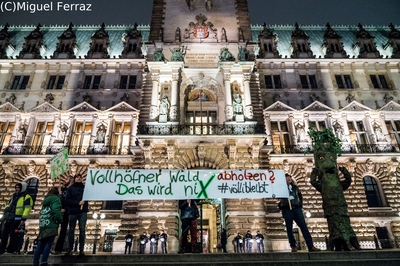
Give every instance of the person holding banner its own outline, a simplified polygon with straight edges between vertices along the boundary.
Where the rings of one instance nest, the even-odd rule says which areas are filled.
[[[88,202],[82,200],[84,191],[84,184],[82,183],[83,179],[81,174],[77,174],[74,178],[74,182],[67,190],[66,201],[69,214],[69,222],[68,245],[68,250],[66,256],[72,255],[73,246],[74,242],[74,234],[77,221],[79,225],[79,256],[84,256],[85,235],[85,231],[87,219],[88,206]]]
[[[293,182],[291,175],[286,173],[285,176],[288,189],[289,193],[289,198],[281,198],[278,207],[282,211],[282,215],[285,221],[286,228],[287,234],[291,249],[291,252],[297,252],[297,248],[296,241],[293,234],[293,221],[295,221],[297,225],[300,229],[307,245],[309,252],[321,251],[315,247],[314,247],[312,238],[309,231],[303,214],[302,205],[302,195],[299,189]]]
[[[188,241],[187,237],[190,230],[192,252],[196,252],[197,236],[197,219],[200,215],[195,200],[188,199],[186,200],[179,200],[179,207],[181,212],[182,234],[180,240],[180,249],[178,253],[185,253],[185,249]]]

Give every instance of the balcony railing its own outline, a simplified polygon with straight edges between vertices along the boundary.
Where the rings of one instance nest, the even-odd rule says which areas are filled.
[[[400,151],[399,145],[389,144],[361,144],[357,145],[353,144],[348,144],[346,145],[342,145],[342,150],[343,154],[350,154],[354,153],[358,154],[381,153],[399,153]],[[312,145],[293,145],[289,146],[269,145],[265,146],[270,149],[272,148],[272,154],[296,154],[313,153]]]
[[[64,149],[68,149],[69,155],[121,155],[127,155],[132,154],[132,149],[138,146],[120,146],[122,147],[104,145],[102,144],[96,144],[92,146],[67,146],[61,145],[49,146],[25,146],[19,145],[6,147],[2,152],[3,155],[47,155],[56,154]]]
[[[139,134],[146,135],[232,135],[265,134],[265,129],[264,125],[260,124],[237,124],[215,125],[173,125],[168,124],[164,125],[151,125],[139,126],[138,130]]]

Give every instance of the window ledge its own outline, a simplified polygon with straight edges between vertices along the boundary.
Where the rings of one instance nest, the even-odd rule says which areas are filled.
[[[391,207],[370,207],[368,208],[369,212],[391,212],[393,211]]]

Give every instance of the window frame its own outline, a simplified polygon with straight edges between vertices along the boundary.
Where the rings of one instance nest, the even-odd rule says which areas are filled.
[[[282,79],[280,74],[276,74],[270,73],[272,74],[264,74],[264,78],[265,88],[268,89],[281,89],[283,88],[282,83]],[[268,84],[267,79],[270,79],[271,83],[270,81],[271,86],[269,88]]]
[[[46,88],[48,90],[59,90],[63,89],[64,84],[67,76],[63,75],[55,74],[57,75],[49,75],[49,76]],[[53,81],[53,82],[50,81],[54,80]]]
[[[20,75],[15,75],[13,76],[13,80],[11,84],[11,90],[24,90],[28,87],[30,78],[30,76],[22,75],[22,74]]]
[[[137,75],[131,74],[124,74],[120,75],[120,80],[118,89],[136,89],[137,87],[137,79],[138,81]],[[126,77],[126,83],[123,83],[122,80],[125,79]],[[132,82],[133,81],[135,82]]]
[[[354,89],[354,84],[353,79],[351,74],[334,74],[334,79],[337,85],[337,88],[340,89]],[[339,85],[338,79],[340,79],[341,82]],[[343,86],[341,88],[340,84]]]
[[[367,175],[362,178],[366,198],[367,200],[367,204],[369,208],[375,208],[386,207],[385,204],[382,192],[380,185],[379,180],[378,180],[372,176],[368,175]],[[367,177],[371,182],[367,183],[366,182]],[[369,187],[370,189],[367,188]]]
[[[83,80],[83,84],[82,89],[86,89],[84,90],[91,89],[100,89],[101,84],[102,80],[102,75],[96,74],[92,74],[88,75],[85,75],[84,79]]]
[[[318,86],[318,82],[316,74],[299,74],[300,84],[301,82],[301,88],[304,89],[319,89]],[[307,84],[304,82],[305,80],[307,83]]]
[[[375,74],[369,74],[368,77],[370,82],[371,82],[373,89],[389,89],[389,84],[388,79],[389,81],[387,74],[377,73]]]
[[[50,141],[52,137],[52,135],[54,131],[55,125],[54,121],[37,121],[36,124],[35,129],[32,135],[32,147],[35,151],[35,154],[46,154],[46,150],[50,145]],[[43,130],[38,131],[39,129],[39,125],[43,125]],[[50,125],[51,129],[52,130],[47,130]]]

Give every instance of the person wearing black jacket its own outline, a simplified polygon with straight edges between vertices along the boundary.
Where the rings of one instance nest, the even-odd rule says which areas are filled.
[[[227,253],[226,247],[227,243],[227,230],[224,228],[222,228],[221,237],[221,247],[224,253]]]
[[[85,235],[85,231],[87,219],[88,206],[88,202],[82,200],[84,191],[84,185],[82,182],[82,176],[78,173],[74,178],[74,183],[67,189],[66,202],[69,214],[69,221],[68,244],[68,252],[64,255],[72,255],[73,246],[74,242],[74,234],[77,221],[79,225],[79,255],[84,256]]]
[[[127,254],[128,251],[128,254],[131,254],[131,250],[133,239],[134,238],[132,234],[129,231],[125,237],[125,253],[123,254]]]
[[[196,252],[197,236],[197,218],[199,218],[199,213],[196,202],[195,200],[188,199],[179,201],[179,206],[181,213],[182,232],[180,240],[180,249],[178,253],[185,253],[185,249],[188,241],[187,237],[190,230],[192,252]]]
[[[320,249],[314,247],[312,238],[309,231],[303,214],[302,205],[302,195],[299,189],[293,182],[292,178],[289,174],[285,174],[287,185],[289,192],[289,198],[281,198],[278,207],[282,211],[282,215],[285,221],[286,229],[288,238],[292,252],[297,252],[297,244],[293,234],[293,221],[295,221],[297,225],[300,229],[302,233],[308,248],[309,252],[320,251]]]
[[[165,232],[164,230],[160,231],[162,232],[160,236],[161,245],[161,249],[163,254],[165,253],[165,254],[169,253],[167,251],[167,242],[168,236]]]
[[[73,182],[73,178],[71,175],[68,182],[64,184],[64,185],[61,189],[61,196],[60,194],[61,199],[63,216],[63,220],[60,226],[60,232],[54,249],[54,253],[55,255],[60,254],[63,250],[66,236],[68,227],[69,217],[66,200],[68,186],[69,188],[72,184]]]
[[[257,250],[259,253],[263,253],[265,252],[264,245],[264,237],[260,232],[258,229],[256,236],[255,237],[257,244]]]
[[[150,238],[150,254],[157,254],[158,240],[158,236],[156,232],[155,231],[150,235],[149,240]]]
[[[139,238],[139,254],[145,254],[146,245],[148,241],[147,233],[145,231]]]
[[[245,236],[246,242],[246,251],[247,253],[251,253],[252,251],[253,238],[251,232],[250,234],[250,230],[248,230]]]

